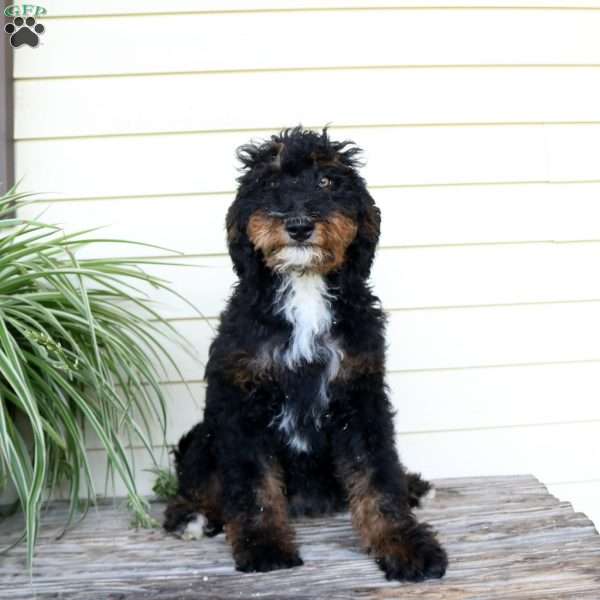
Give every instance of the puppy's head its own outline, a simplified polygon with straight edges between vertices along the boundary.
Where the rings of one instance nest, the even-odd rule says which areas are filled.
[[[262,143],[242,146],[237,152],[244,171],[240,178],[237,196],[228,213],[227,222],[229,249],[237,272],[241,277],[248,272],[252,263],[258,260],[273,272],[306,271],[325,274],[338,270],[353,272],[364,278],[368,276],[379,234],[380,215],[357,170],[359,149],[351,142],[336,142],[329,139],[326,129],[318,133],[298,127],[281,133]]]

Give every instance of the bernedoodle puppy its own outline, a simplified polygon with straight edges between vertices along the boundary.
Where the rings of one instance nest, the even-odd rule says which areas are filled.
[[[228,212],[226,223],[229,251],[239,280],[221,317],[218,333],[211,346],[206,370],[207,390],[204,420],[181,438],[175,454],[179,490],[166,510],[165,529],[189,537],[226,532],[239,571],[266,571],[302,565],[290,520],[297,515],[320,515],[348,509],[363,544],[389,579],[416,581],[445,575],[447,557],[428,524],[418,523],[411,509],[432,489],[429,483],[403,469],[395,448],[392,410],[385,386],[385,317],[377,298],[371,292],[368,279],[380,231],[380,213],[357,170],[359,149],[352,143],[331,141],[325,129],[321,134],[297,126],[263,143],[245,145],[237,151],[243,167],[236,198]]]

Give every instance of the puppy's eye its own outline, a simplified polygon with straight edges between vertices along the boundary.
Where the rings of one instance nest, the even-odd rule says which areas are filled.
[[[279,184],[277,181],[270,181],[269,183],[269,187],[272,188],[277,188]]]
[[[331,185],[331,179],[328,177],[325,176],[321,177],[318,184],[320,188],[329,188]]]

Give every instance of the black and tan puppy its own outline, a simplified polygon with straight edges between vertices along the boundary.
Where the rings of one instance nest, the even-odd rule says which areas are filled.
[[[379,236],[380,214],[356,169],[359,149],[351,143],[330,141],[326,131],[319,133],[298,128],[285,131],[262,144],[244,146],[237,152],[244,168],[237,195],[227,215],[228,246],[239,281],[221,318],[218,334],[211,347],[206,372],[208,385],[204,420],[182,438],[175,453],[179,492],[166,510],[166,530],[214,535],[224,528],[239,571],[265,571],[302,565],[290,520],[294,515],[317,515],[349,508],[362,541],[389,579],[412,580],[443,576],[448,558],[428,525],[417,522],[411,510],[431,486],[403,469],[395,449],[392,411],[384,383],[385,317],[367,282]]]

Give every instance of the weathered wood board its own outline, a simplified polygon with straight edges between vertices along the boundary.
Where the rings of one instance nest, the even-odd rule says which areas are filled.
[[[600,600],[600,537],[588,517],[574,512],[570,504],[556,500],[539,481],[529,476],[437,480],[437,496],[431,506],[420,511],[420,518],[432,523],[449,552],[450,566],[445,579],[410,585],[387,581],[371,559],[362,552],[347,515],[297,522],[297,531],[305,566],[295,569],[264,574],[244,574],[236,572],[224,536],[192,542],[183,542],[157,530],[136,530],[129,528],[129,516],[119,503],[99,506],[79,525],[59,540],[55,539],[65,514],[65,505],[53,505],[44,514],[42,532],[31,579],[25,569],[23,545],[0,557],[0,599],[130,600],[219,599],[245,598],[328,599],[356,598],[367,599],[412,598],[424,600],[561,599]],[[4,544],[16,538],[21,525],[18,515],[0,523],[0,538]],[[152,509],[159,516],[164,506],[156,503]]]

